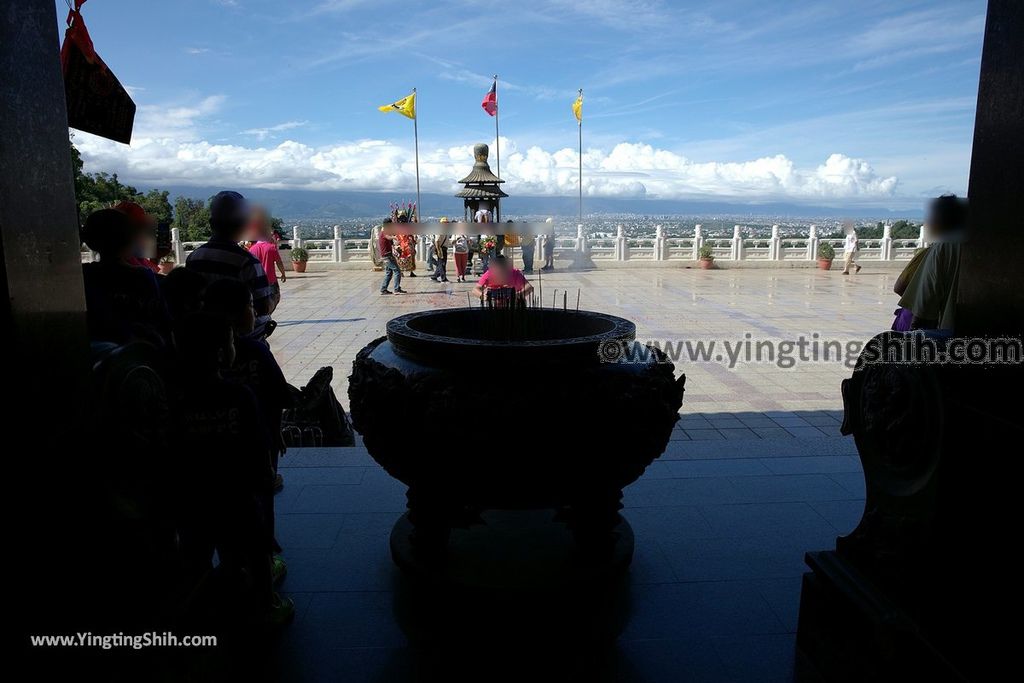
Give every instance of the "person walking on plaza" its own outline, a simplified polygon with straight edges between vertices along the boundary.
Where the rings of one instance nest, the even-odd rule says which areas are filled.
[[[848,274],[851,266],[855,268],[855,272],[861,271],[861,266],[855,262],[856,253],[859,249],[859,243],[856,231],[852,225],[846,227],[846,234],[844,242],[844,268],[842,272],[844,275]]]
[[[381,295],[388,295],[393,294],[388,288],[394,276],[395,288],[394,293],[406,293],[401,287],[402,271],[395,253],[395,246],[392,238],[390,226],[390,218],[382,228],[378,240],[378,251],[384,270],[384,276],[380,290]]]
[[[467,263],[469,255],[469,242],[467,236],[459,234],[453,240],[453,247],[454,257],[457,274],[457,282],[466,282],[465,278],[467,270]]]
[[[276,272],[280,270],[280,282],[286,282],[286,271],[278,247],[274,238],[270,220],[266,210],[257,206],[253,211],[252,220],[250,224],[250,238],[254,241],[248,251],[258,259],[265,272],[268,282],[272,288],[275,308],[280,301],[280,286]]]
[[[449,238],[447,234],[440,234],[435,236],[433,245],[436,267],[435,271],[431,278],[434,282],[449,282],[446,273],[447,266]]]

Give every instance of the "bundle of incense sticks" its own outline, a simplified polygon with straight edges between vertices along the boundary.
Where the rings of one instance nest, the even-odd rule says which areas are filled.
[[[493,341],[519,341],[543,338],[545,316],[540,311],[543,307],[540,295],[535,291],[526,296],[521,295],[512,288],[497,288],[489,290],[479,304],[481,310],[485,311],[482,321],[481,338]],[[563,311],[568,311],[568,292],[563,289],[562,304]],[[579,312],[581,292],[578,288],[575,313]],[[557,299],[557,289],[552,295],[552,309],[556,309]],[[471,305],[471,301],[467,293],[467,303]]]

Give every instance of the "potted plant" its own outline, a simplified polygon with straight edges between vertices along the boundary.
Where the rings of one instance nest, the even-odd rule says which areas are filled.
[[[169,253],[161,258],[158,265],[159,272],[164,275],[169,274],[175,267],[176,263],[176,259],[173,253]]]
[[[835,256],[835,251],[833,246],[827,242],[823,242],[819,244],[817,252],[817,260],[818,268],[826,271],[831,269],[833,260]]]
[[[300,247],[291,248],[291,259],[294,271],[300,273],[306,272],[306,268],[309,257],[309,252],[304,248]]]
[[[699,248],[698,255],[701,269],[712,269],[714,266],[714,257],[712,247],[708,245],[704,245]]]

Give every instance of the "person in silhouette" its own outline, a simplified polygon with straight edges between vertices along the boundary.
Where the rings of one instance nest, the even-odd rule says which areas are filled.
[[[203,275],[208,283],[225,278],[236,279],[246,284],[252,294],[254,307],[258,318],[268,318],[275,308],[273,292],[263,267],[258,259],[239,244],[250,221],[250,207],[243,196],[234,191],[222,191],[213,197],[210,203],[210,224],[213,235],[208,242],[191,252],[186,261],[186,266]]]
[[[114,209],[123,213],[127,216],[133,225],[135,236],[133,247],[133,254],[129,260],[131,264],[147,268],[155,273],[159,273],[158,259],[167,254],[157,254],[156,233],[157,222],[155,218],[146,212],[144,208],[136,202],[123,201],[115,205]]]
[[[285,449],[281,434],[282,412],[292,405],[294,393],[266,342],[254,338],[255,314],[252,304],[251,294],[245,284],[232,280],[222,280],[213,283],[205,290],[203,310],[221,317],[230,325],[234,333],[235,362],[221,372],[225,378],[237,381],[250,389],[256,397],[270,444],[272,464],[276,474],[274,490],[279,490],[283,485],[282,475],[276,472],[278,459]]]
[[[182,477],[179,535],[183,564],[194,582],[211,570],[214,550],[220,561],[220,572],[242,596],[251,614],[238,616],[254,618],[271,625],[282,625],[293,619],[294,603],[274,592],[272,566],[273,540],[267,518],[273,512],[266,508],[266,494],[274,479],[265,432],[256,398],[250,389],[221,375],[235,363],[235,334],[223,317],[203,312],[188,316],[176,326],[175,335],[180,364],[181,386],[175,412],[177,451],[187,458],[183,468],[188,474]]]
[[[105,341],[121,344],[136,340],[144,340],[163,347],[170,339],[170,320],[155,274],[150,270],[133,264],[133,260],[138,239],[138,229],[123,212],[112,209],[102,209],[89,214],[81,236],[88,247],[99,254],[99,261],[83,265],[83,277],[86,300],[88,333],[92,341]]]
[[[172,323],[183,320],[187,315],[199,312],[203,305],[203,295],[206,285],[205,278],[193,270],[186,268],[175,268],[172,272],[160,279],[160,286]]]
[[[968,201],[951,194],[941,196],[930,203],[926,222],[935,241],[928,249],[921,263],[907,285],[898,305],[912,312],[911,329],[940,329],[950,331],[955,330],[955,314],[961,246],[966,237],[966,230],[968,219]]]

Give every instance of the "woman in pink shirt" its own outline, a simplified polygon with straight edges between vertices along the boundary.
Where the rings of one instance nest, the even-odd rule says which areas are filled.
[[[513,268],[506,257],[499,255],[491,258],[488,269],[479,279],[474,288],[475,294],[482,300],[486,298],[489,291],[509,288],[515,290],[517,296],[528,296],[534,289],[520,270]]]

